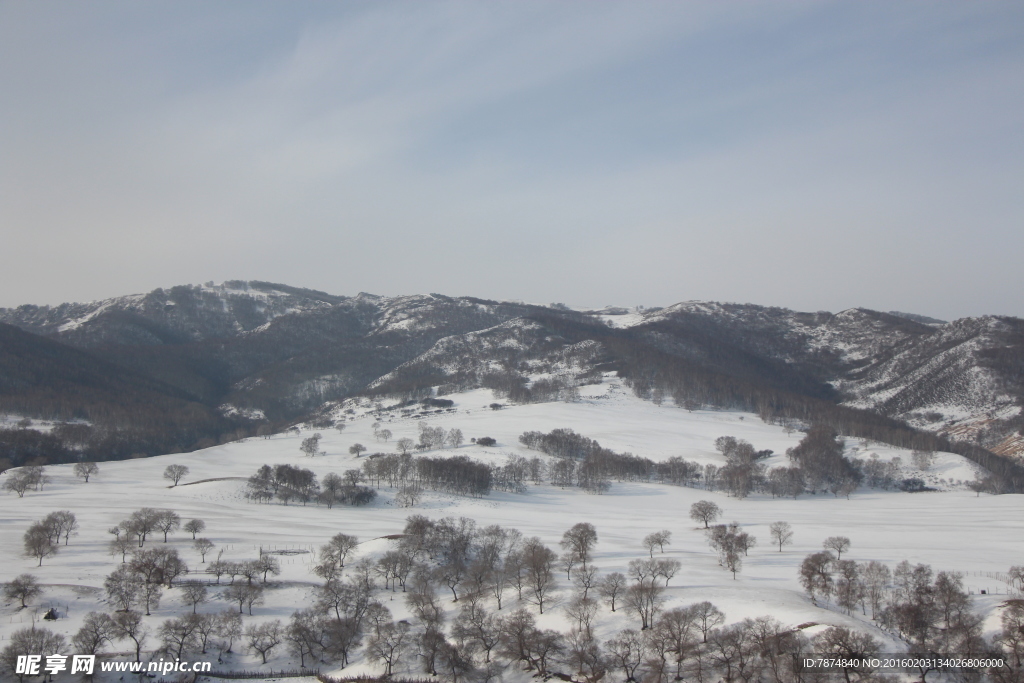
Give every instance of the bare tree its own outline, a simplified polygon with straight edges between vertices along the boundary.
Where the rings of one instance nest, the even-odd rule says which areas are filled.
[[[195,615],[198,604],[205,603],[208,599],[208,592],[205,584],[195,581],[190,581],[181,585],[182,597],[183,604],[192,606]]]
[[[692,504],[690,510],[690,518],[699,523],[704,522],[705,528],[709,528],[710,523],[718,519],[722,512],[720,508],[713,502],[705,500],[701,500]]]
[[[359,443],[356,443],[349,448],[349,453],[353,455],[358,458],[363,451],[364,453],[367,449],[365,446]]]
[[[43,590],[38,584],[34,576],[26,573],[18,576],[13,579],[5,585],[3,593],[6,598],[14,600],[19,600],[21,604],[20,608],[27,608],[27,602],[37,597],[42,594]]]
[[[311,457],[318,455],[320,452],[319,445],[322,437],[320,433],[315,433],[301,441],[300,450],[308,456]]]
[[[594,565],[577,568],[572,575],[572,579],[574,586],[581,594],[583,598],[587,598],[590,590],[596,587],[599,582],[597,578],[600,570]]]
[[[320,548],[319,557],[320,561],[315,571],[322,578],[328,579],[336,576],[344,566],[345,560],[358,544],[358,537],[340,533],[332,537],[329,542]]]
[[[911,455],[911,459],[915,467],[921,470],[927,470],[931,468],[935,461],[936,457],[935,452],[930,450],[914,450]]]
[[[39,628],[34,625],[32,627],[18,630],[11,633],[8,639],[8,644],[0,653],[0,660],[10,671],[14,672],[19,658],[44,653],[56,653],[65,649],[65,639],[63,635],[56,634],[46,628]],[[18,673],[19,681],[24,681],[26,673]]]
[[[831,594],[834,588],[834,583],[831,572],[832,565],[836,561],[836,557],[829,551],[821,551],[807,556],[803,561],[799,570],[799,579],[804,588],[814,602],[819,594],[827,599]]]
[[[676,679],[681,681],[684,662],[697,645],[694,632],[696,628],[696,613],[692,607],[677,607],[664,612],[659,618],[655,625],[656,631],[662,640],[665,652],[672,655],[676,665]]]
[[[659,548],[660,552],[664,554],[664,546],[670,543],[671,535],[671,531],[667,530],[660,531],[651,533],[644,537],[642,542],[644,547],[649,550],[649,556],[653,558],[653,550],[655,547]]]
[[[88,483],[90,476],[98,474],[99,468],[97,464],[93,462],[80,462],[75,464],[74,469],[74,474],[78,477],[83,479],[85,483]]]
[[[38,558],[38,566],[41,566],[42,560],[46,557],[57,553],[59,548],[52,540],[51,532],[40,521],[32,524],[23,536],[23,543],[25,555],[29,557]]]
[[[568,617],[574,621],[577,629],[584,632],[592,635],[592,623],[597,611],[598,605],[596,601],[590,598],[585,597],[581,594],[577,594],[565,604],[564,609]]]
[[[464,440],[463,432],[457,428],[453,428],[448,433],[446,439],[447,444],[452,448],[456,448],[460,447]]]
[[[126,535],[119,535],[108,543],[108,551],[113,557],[120,553],[122,557],[122,563],[126,563],[126,555],[136,547],[136,541]]]
[[[266,665],[267,655],[281,643],[283,638],[280,620],[276,619],[272,621],[250,626],[244,631],[248,646],[251,650],[260,654],[262,659],[262,663]]]
[[[257,570],[262,573],[262,583],[266,583],[268,573],[274,576],[280,575],[281,571],[280,562],[272,555],[265,553],[256,561]]]
[[[239,613],[243,612],[243,606],[247,606],[250,617],[252,614],[252,607],[256,604],[262,604],[263,600],[263,589],[262,585],[256,584],[239,583],[229,586],[223,595],[225,599],[230,600],[239,604]]]
[[[706,643],[710,632],[724,622],[725,615],[713,604],[707,601],[704,601],[691,605],[688,609],[692,610],[695,625],[702,635],[702,642]]]
[[[230,653],[235,639],[240,638],[243,634],[243,626],[241,614],[229,609],[221,612],[217,615],[217,634],[222,638],[227,638],[226,648],[226,652]]]
[[[598,540],[596,529],[592,524],[583,522],[576,524],[564,533],[560,543],[561,547],[573,556],[585,567],[591,558],[593,549]]]
[[[837,554],[836,560],[841,559],[841,555],[851,547],[851,542],[849,538],[844,536],[833,536],[827,538],[823,543],[823,548],[826,550],[834,550]]]
[[[632,629],[624,629],[613,638],[609,640],[605,644],[611,661],[614,666],[621,670],[627,683],[633,683],[638,680],[636,676],[638,670],[647,657],[647,649],[645,640],[640,633]]]
[[[181,521],[178,514],[170,510],[160,510],[157,519],[156,524],[157,528],[163,533],[164,542],[166,544],[168,535],[179,528]]]
[[[79,527],[76,516],[71,511],[64,510],[49,513],[42,521],[43,526],[48,529],[52,535],[54,543],[59,545],[61,538],[63,537],[65,546],[68,544],[70,535],[77,535],[77,531]]]
[[[660,559],[654,562],[654,569],[653,576],[657,577],[661,577],[665,579],[665,586],[667,587],[670,580],[681,568],[681,564],[678,560],[670,559]]]
[[[415,443],[411,438],[400,438],[396,443],[396,447],[401,455],[406,455],[411,452],[414,447]]]
[[[127,565],[121,565],[105,579],[104,585],[109,601],[118,607],[120,611],[128,611],[136,603],[144,581],[139,575],[131,571]]]
[[[209,553],[213,549],[214,545],[211,541],[205,538],[198,538],[193,541],[193,547],[197,552],[201,554],[201,563],[205,563],[205,555]]]
[[[145,616],[151,616],[151,610],[159,608],[159,602],[162,596],[162,590],[159,583],[153,582],[148,582],[142,581],[139,587],[139,594],[142,602],[146,609]]]
[[[189,473],[189,468],[186,466],[175,464],[167,466],[164,471],[163,477],[173,482],[172,486],[177,486],[182,478]]]
[[[199,621],[195,615],[186,615],[185,617],[165,620],[161,625],[158,630],[162,645],[169,654],[177,659],[181,658],[184,653],[198,649],[199,645],[197,630],[199,626]]]
[[[606,576],[604,580],[599,584],[598,589],[599,594],[606,599],[612,612],[616,612],[616,600],[620,597],[627,587],[627,581],[625,575],[619,572],[612,572]]]
[[[885,564],[875,561],[871,561],[860,565],[860,573],[863,583],[866,599],[871,605],[873,619],[877,619],[878,614],[881,610],[888,586],[891,582],[892,576],[891,570]]]
[[[627,606],[637,613],[641,620],[642,626],[641,630],[645,630],[652,626],[663,601],[664,588],[655,584],[653,580],[641,582],[628,587],[625,591],[623,597]]]
[[[192,535],[193,540],[195,540],[198,533],[200,533],[205,530],[206,526],[204,521],[200,519],[193,519],[185,523],[183,527],[182,527],[185,532],[193,534]]]
[[[553,551],[542,543],[539,538],[533,537],[524,542],[522,551],[523,565],[527,579],[527,584],[530,588],[531,602],[538,605],[539,611],[543,615],[545,598],[555,585],[554,566],[557,556]]]
[[[32,477],[23,469],[20,469],[9,472],[6,480],[3,485],[4,490],[15,492],[21,499],[27,490],[33,486]]]
[[[366,654],[368,659],[373,662],[383,662],[385,666],[385,676],[390,676],[401,660],[409,643],[410,637],[410,625],[406,621],[390,622],[383,624],[373,636],[366,643]]]
[[[114,638],[118,640],[131,639],[135,645],[136,662],[141,661],[141,651],[149,633],[149,629],[145,625],[142,620],[143,615],[138,612],[128,610],[117,612],[112,616]]]
[[[77,653],[89,655],[97,655],[105,645],[110,644],[116,636],[116,628],[111,617],[104,612],[90,612],[86,616],[81,627],[72,639],[71,643]]]
[[[781,552],[784,545],[792,544],[793,535],[792,526],[787,522],[779,521],[770,524],[770,533],[774,543],[779,546],[779,552]]]

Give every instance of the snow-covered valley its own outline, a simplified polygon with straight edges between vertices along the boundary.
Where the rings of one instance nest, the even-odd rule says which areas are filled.
[[[220,552],[227,561],[253,560],[269,550],[279,559],[281,574],[267,579],[263,602],[244,615],[246,626],[280,619],[285,625],[295,610],[313,606],[321,579],[313,572],[319,547],[339,532],[359,538],[353,557],[377,559],[394,548],[409,516],[472,518],[479,529],[493,524],[514,528],[557,551],[564,532],[577,523],[592,523],[598,535],[591,562],[603,575],[628,571],[629,561],[649,557],[641,539],[653,531],[670,530],[672,541],[653,557],[678,560],[682,566],[665,591],[663,610],[709,600],[725,614],[725,624],[769,614],[787,626],[818,624],[801,629],[809,637],[833,624],[869,633],[893,652],[908,647],[858,609],[848,615],[832,601],[812,602],[798,581],[801,562],[830,536],[847,536],[852,544],[844,558],[896,565],[903,560],[931,565],[935,571],[962,572],[973,612],[984,617],[984,634],[993,636],[1012,587],[1004,579],[1008,568],[1021,562],[1019,540],[1024,537],[1024,495],[977,495],[963,484],[978,477],[978,466],[957,455],[939,453],[927,473],[914,470],[909,451],[848,439],[846,453],[855,458],[901,459],[905,476],[920,476],[937,490],[917,494],[860,488],[847,499],[826,494],[774,499],[759,492],[740,500],[715,490],[616,480],[602,496],[546,483],[529,484],[525,494],[496,491],[477,499],[427,491],[413,508],[397,505],[394,490],[382,487],[373,503],[360,507],[250,502],[245,495],[246,479],[262,465],[288,464],[313,470],[318,477],[361,467],[369,456],[349,453],[352,444],[365,444],[370,452],[393,452],[399,438],[416,439],[420,423],[461,429],[467,440],[491,436],[497,444],[487,447],[469,443],[426,455],[461,455],[497,465],[514,456],[549,458],[518,443],[523,431],[570,428],[610,449],[662,461],[676,455],[701,464],[725,462],[713,442],[726,434],[775,452],[765,463],[770,467],[787,465],[785,452],[803,436],[744,413],[685,409],[640,400],[609,376],[602,383],[581,387],[580,401],[491,408],[496,399],[488,389],[452,395],[453,407],[424,417],[375,412],[371,401],[349,401],[344,431],[321,429],[320,456],[306,457],[299,445],[316,430],[308,429],[237,442],[190,453],[99,464],[100,471],[85,484],[68,465],[45,468],[52,480],[40,490],[0,496],[0,582],[28,572],[37,578],[44,592],[25,609],[9,599],[0,611],[0,647],[17,630],[42,623],[71,640],[90,611],[114,611],[103,582],[122,562],[108,551],[110,529],[142,507],[173,510],[183,520],[202,519],[214,548],[202,563],[188,532],[171,533],[166,546],[176,549],[191,571],[177,580],[215,580],[203,571]],[[703,530],[688,516],[692,503],[710,500],[723,510],[719,522],[733,522],[756,539],[735,576],[722,567]],[[56,509],[74,512],[81,528],[56,555],[37,560],[22,554],[22,536],[30,525]],[[214,669],[294,669],[299,659],[283,644],[271,651],[264,666],[259,655],[236,643],[230,655],[214,645],[182,659],[214,661]],[[564,571],[555,571],[556,584],[542,614],[510,589],[498,617],[525,606],[541,627],[569,632],[566,609],[574,590]],[[192,612],[177,587],[164,590],[159,606],[143,621],[152,631],[146,647],[156,657],[161,623]],[[640,629],[639,616],[620,605],[614,614],[602,603],[593,622],[596,640],[605,642],[623,628]],[[383,669],[357,649],[344,671],[336,661],[317,664],[330,675],[379,674]],[[401,592],[378,586],[374,594],[395,618],[417,624]],[[196,609],[200,612],[239,611],[226,597],[227,576]],[[788,521],[794,533],[791,546],[773,546],[768,525]],[[169,486],[162,474],[171,463],[190,470],[178,486]],[[450,624],[467,599],[453,602],[442,586],[439,594]],[[396,666],[395,674],[420,675],[418,659],[411,654]],[[123,640],[106,649],[106,658],[133,658]],[[38,620],[52,605],[63,617],[49,624]],[[391,432],[386,442],[374,437],[374,424]],[[159,532],[146,541],[147,548],[164,546]],[[505,678],[529,675],[510,666]],[[496,608],[493,598],[480,603],[489,611]]]

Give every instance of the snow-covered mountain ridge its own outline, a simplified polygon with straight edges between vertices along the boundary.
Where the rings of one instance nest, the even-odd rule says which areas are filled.
[[[229,281],[219,285],[184,286],[84,304],[0,309],[0,321],[84,350],[167,383],[232,416],[261,415],[272,421],[296,418],[326,403],[367,392],[396,394],[463,390],[485,385],[512,393],[512,400],[550,400],[592,380],[598,371],[613,369],[628,373],[635,392],[650,397],[686,398],[675,389],[663,384],[666,363],[675,364],[676,388],[689,381],[697,403],[723,401],[715,386],[726,380],[801,395],[873,411],[929,431],[1021,456],[1021,398],[1024,393],[1024,320],[989,315],[946,323],[856,308],[832,314],[732,303],[686,301],[661,309],[606,309],[588,312],[436,294],[387,297],[363,293],[348,297],[264,282]]]

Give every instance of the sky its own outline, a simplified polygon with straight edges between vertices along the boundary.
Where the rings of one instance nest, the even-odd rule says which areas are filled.
[[[233,279],[269,280],[341,294],[439,293],[579,306],[656,306],[694,299],[757,303],[804,310],[897,309],[947,319],[983,314],[1024,315],[1024,4],[994,2],[604,2],[591,0],[462,2],[218,1],[47,3],[1,0],[0,25],[0,306],[86,301],[182,284]]]

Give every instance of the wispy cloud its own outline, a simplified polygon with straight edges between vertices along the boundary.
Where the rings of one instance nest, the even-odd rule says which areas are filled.
[[[4,268],[0,305],[97,297],[183,282],[237,277],[281,280],[342,293],[434,291],[581,303],[666,303],[694,297],[745,300],[804,308],[910,308],[942,317],[995,311],[1024,315],[1016,293],[1024,282],[1012,260],[1024,245],[1020,232],[1022,69],[1021,11],[1007,5],[815,3],[469,3],[178,3],[0,6],[0,88],[10,96],[0,103],[0,215],[9,249],[34,256]]]

